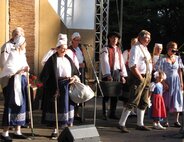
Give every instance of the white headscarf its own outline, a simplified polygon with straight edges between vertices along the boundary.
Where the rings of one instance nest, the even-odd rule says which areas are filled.
[[[23,35],[17,35],[19,36],[15,37],[14,41],[15,45],[14,46],[15,48],[19,48],[25,41],[25,37],[21,36]]]
[[[56,47],[58,47],[62,45],[67,45],[67,35],[65,34],[61,34],[61,32],[58,36],[58,41],[56,45]]]
[[[60,33],[58,36],[58,41],[56,45],[56,47],[58,47],[62,45],[67,45],[67,35],[65,34]],[[53,54],[57,52],[57,50],[56,49],[52,49],[48,51],[49,52],[45,54],[41,62],[42,65],[44,66],[45,63]]]
[[[159,78],[159,71],[156,71],[154,74],[154,75],[155,80],[158,76]],[[163,77],[164,81],[166,79],[166,75],[163,71],[164,76]]]
[[[76,38],[81,38],[80,34],[78,32],[74,32],[71,37],[72,40]]]
[[[154,47],[158,47],[163,48],[163,45],[159,43],[155,43]]]

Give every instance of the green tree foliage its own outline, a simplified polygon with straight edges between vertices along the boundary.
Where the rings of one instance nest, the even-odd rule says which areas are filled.
[[[183,27],[184,19],[184,1],[182,0],[123,0],[123,30],[122,41],[124,49],[128,48],[129,47],[130,39],[136,36],[141,31],[139,30],[145,29],[151,32],[152,36],[152,40],[149,46],[151,51],[155,42],[163,43],[165,47],[167,43],[172,40],[177,42],[180,47],[184,42],[184,25]],[[122,0],[110,0],[109,17],[109,29],[110,31],[114,30],[119,31],[119,25],[118,21],[119,21],[118,16],[120,9],[120,1]],[[182,47],[181,50],[184,51],[184,47]]]

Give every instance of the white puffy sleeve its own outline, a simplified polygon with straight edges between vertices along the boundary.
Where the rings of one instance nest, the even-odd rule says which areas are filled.
[[[42,65],[43,67],[45,63],[49,58],[50,57],[55,53],[56,53],[56,50],[54,49],[49,50],[47,53],[46,53],[42,59],[41,63]]]
[[[100,62],[102,75],[105,77],[106,76],[111,75],[109,61],[109,55],[107,47],[106,47],[102,48],[102,49],[100,53]]]
[[[155,88],[155,83],[153,81],[150,85],[150,92],[153,92]]]

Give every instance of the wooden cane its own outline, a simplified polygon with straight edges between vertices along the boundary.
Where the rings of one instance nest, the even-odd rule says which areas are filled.
[[[55,104],[55,116],[56,124],[57,136],[58,138],[59,134],[58,121],[58,116],[57,103],[57,94],[55,97],[55,102],[54,100]],[[57,93],[58,93],[58,92],[57,91]]]
[[[29,72],[27,72],[27,78],[28,86],[27,84],[28,96],[29,108],[29,112],[31,123],[30,121],[31,127],[32,136],[34,137],[34,132],[33,128],[34,130],[33,125],[33,120],[32,109],[32,105],[31,96],[30,89],[29,76]]]

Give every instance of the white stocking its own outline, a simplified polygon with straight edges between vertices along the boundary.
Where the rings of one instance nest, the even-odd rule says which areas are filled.
[[[121,117],[119,123],[120,126],[125,126],[126,121],[131,111],[126,109],[125,108],[121,115]]]
[[[144,118],[145,110],[143,110],[137,109],[137,125],[140,126],[144,126]]]
[[[22,135],[21,130],[21,126],[16,126],[15,133],[15,134],[20,135]]]

